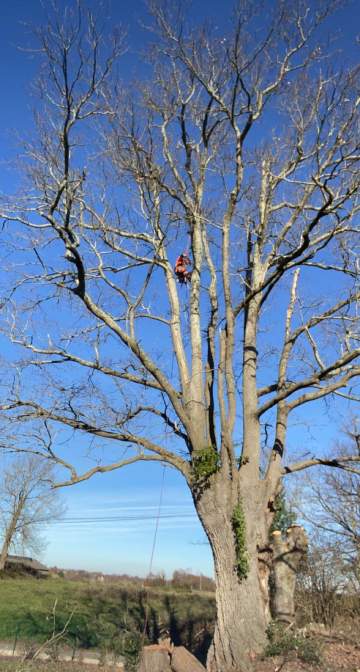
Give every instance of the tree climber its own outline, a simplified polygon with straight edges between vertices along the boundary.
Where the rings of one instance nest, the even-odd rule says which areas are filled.
[[[175,264],[174,271],[177,278],[180,284],[185,284],[191,281],[191,271],[187,270],[187,268],[191,263],[190,259],[187,252],[183,252],[185,253],[180,254],[177,259]]]

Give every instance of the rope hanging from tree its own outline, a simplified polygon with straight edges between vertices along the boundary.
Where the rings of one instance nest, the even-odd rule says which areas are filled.
[[[160,518],[163,496],[164,491],[165,473],[166,465],[162,464],[163,468],[162,477],[159,500],[154,533],[152,548],[151,552],[149,565],[148,576],[152,575],[153,562],[155,551]],[[148,603],[149,593],[147,589],[145,600],[145,611],[144,626],[142,636],[141,650],[143,648],[147,630],[149,609],[149,601]]]

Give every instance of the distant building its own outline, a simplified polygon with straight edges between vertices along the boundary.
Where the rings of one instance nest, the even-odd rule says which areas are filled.
[[[47,567],[36,560],[30,557],[22,556],[8,555],[6,561],[5,565],[5,569],[12,569],[21,571],[32,574],[40,578],[44,578],[49,576],[50,572]]]

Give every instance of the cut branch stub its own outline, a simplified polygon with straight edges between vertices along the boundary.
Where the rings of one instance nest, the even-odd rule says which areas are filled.
[[[306,532],[302,527],[295,525],[287,528],[285,540],[278,529],[271,534],[271,544],[273,551],[273,562],[272,571],[274,587],[272,598],[272,615],[277,620],[285,622],[293,622],[295,611],[295,601],[294,597],[297,571],[301,560],[306,555],[308,543]]]

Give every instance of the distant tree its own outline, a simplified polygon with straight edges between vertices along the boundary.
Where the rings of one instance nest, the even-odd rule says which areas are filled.
[[[90,13],[87,20],[78,11],[56,15],[38,35],[43,58],[34,138],[28,138],[21,159],[26,176],[19,192],[1,207],[4,219],[11,222],[13,269],[7,276],[10,334],[17,347],[28,349],[31,384],[25,375],[1,408],[87,436],[96,449],[102,440],[111,445],[89,466],[72,450],[70,460],[60,446],[47,455],[67,470],[62,485],[73,485],[99,474],[137,463],[167,463],[180,472],[188,486],[214,556],[218,619],[207,663],[210,672],[236,672],[250,668],[255,654],[263,649],[270,617],[268,575],[272,552],[269,535],[275,512],[274,504],[284,477],[324,463],[322,451],[300,460],[293,455],[287,430],[293,414],[313,402],[336,403],[338,394],[354,399],[354,383],[360,375],[359,316],[359,70],[350,63],[340,65],[329,39],[320,43],[328,15],[341,3],[335,0],[265,2],[241,0],[228,32],[191,25],[169,4],[152,1],[154,44],[149,46],[141,84],[119,84],[112,67],[123,49],[119,32],[102,38]],[[339,456],[334,451],[325,464],[345,469],[360,456]],[[262,459],[262,424],[273,427],[266,465]],[[182,254],[191,260],[180,273],[177,261]]]
[[[152,573],[152,572],[147,575],[145,581],[144,580],[145,585],[156,587],[164,586],[166,585],[166,581],[165,572],[162,570],[157,573]]]
[[[0,479],[0,535],[3,539],[0,554],[0,570],[4,569],[7,557],[11,548],[18,548],[24,551],[37,553],[43,548],[43,541],[41,531],[46,524],[60,517],[64,510],[61,504],[58,491],[51,489],[51,485],[54,480],[53,465],[47,461],[35,455],[23,455],[12,460],[2,473]]]
[[[299,514],[306,521],[312,536],[317,566],[322,565],[324,573],[331,574],[333,585],[345,589],[346,587],[358,590],[360,586],[360,481],[357,469],[350,467],[347,471],[321,470],[317,474],[306,477],[303,490],[303,504],[298,504]],[[356,429],[347,431],[347,440],[337,446],[338,454],[344,457],[358,453],[360,455],[360,432]]]
[[[201,574],[199,575],[195,575],[190,572],[186,570],[179,569],[174,571],[172,576],[171,583],[174,587],[182,589],[191,590],[197,590],[214,591],[215,587],[214,581],[210,578]]]

